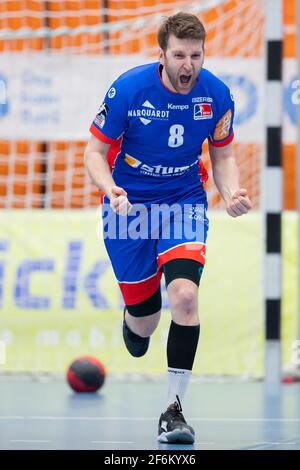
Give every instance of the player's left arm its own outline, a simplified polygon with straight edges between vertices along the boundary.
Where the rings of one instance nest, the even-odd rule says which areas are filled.
[[[209,141],[209,152],[211,160],[214,180],[218,190],[220,193],[226,205],[226,209],[229,215],[233,217],[237,217],[247,213],[251,208],[251,202],[246,189],[240,188],[239,179],[239,172],[235,157],[234,157],[232,149],[232,144],[230,143],[224,146],[214,146]]]

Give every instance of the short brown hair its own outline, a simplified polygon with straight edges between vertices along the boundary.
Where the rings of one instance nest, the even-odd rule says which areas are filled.
[[[180,39],[192,39],[203,40],[204,45],[206,32],[204,26],[196,15],[180,12],[170,17],[166,17],[163,23],[160,27],[157,35],[158,43],[162,50],[166,50],[167,48],[169,36],[172,34],[176,37]]]

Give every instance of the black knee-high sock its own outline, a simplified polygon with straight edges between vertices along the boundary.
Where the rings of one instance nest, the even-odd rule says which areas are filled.
[[[176,397],[177,395],[182,403],[189,382],[199,339],[200,329],[200,325],[188,326],[179,325],[172,321],[170,326],[167,345],[168,380],[169,385],[167,405],[176,402]]]

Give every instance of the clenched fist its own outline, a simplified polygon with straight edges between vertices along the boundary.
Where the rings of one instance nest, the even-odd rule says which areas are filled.
[[[113,186],[111,190],[110,205],[113,210],[118,214],[124,216],[128,214],[132,207],[132,206],[128,200],[126,191],[122,188],[117,186]]]
[[[229,201],[227,201],[226,209],[229,215],[235,218],[236,217],[240,216],[247,213],[251,208],[252,207],[251,202],[248,196],[248,193],[246,189],[241,188],[234,193]]]

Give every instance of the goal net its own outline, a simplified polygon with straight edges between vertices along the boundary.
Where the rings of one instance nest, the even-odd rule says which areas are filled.
[[[101,60],[104,56],[114,59],[115,77],[126,68],[127,60],[118,63],[118,57],[131,56],[133,65],[141,63],[141,58],[133,59],[136,55],[143,56],[149,61],[157,59],[156,29],[162,16],[171,14],[182,9],[199,15],[204,23],[207,31],[206,56],[207,65],[212,60],[219,75],[229,82],[237,101],[236,123],[238,132],[235,149],[241,170],[241,184],[250,191],[255,207],[259,207],[259,177],[261,157],[261,137],[256,134],[263,131],[258,121],[256,132],[252,132],[251,122],[259,93],[244,72],[251,69],[251,61],[262,57],[263,43],[263,11],[260,0],[228,1],[215,0],[191,1],[172,1],[141,0],[131,1],[101,0],[33,1],[8,1],[1,1],[0,32],[0,51],[3,55],[3,64],[15,70],[19,61],[24,61],[24,66],[18,69],[23,85],[16,84],[21,95],[23,109],[19,109],[21,126],[11,123],[11,130],[3,129],[0,135],[0,207],[10,208],[51,207],[69,208],[90,207],[98,204],[98,197],[84,174],[82,154],[86,139],[82,139],[82,129],[77,126],[70,130],[67,140],[56,140],[54,125],[52,135],[47,122],[43,127],[41,120],[48,118],[42,100],[55,98],[42,82],[44,69],[49,67],[49,57],[57,56],[52,65],[61,68],[57,54],[70,60],[70,56],[99,57],[99,68],[103,67]],[[89,85],[70,75],[68,84],[78,100],[78,91],[83,96],[82,107],[78,105],[77,112],[88,115],[91,107],[95,110],[102,97],[96,88],[86,104],[82,88]],[[0,104],[4,115],[5,101],[12,99],[9,94],[14,91],[12,80],[7,85],[3,69],[0,78]],[[210,180],[207,185],[211,207],[219,206],[220,200],[213,184]],[[28,56],[39,55],[31,74],[25,67]],[[78,68],[84,63],[92,69],[92,63],[74,60],[74,72],[78,75],[83,72]],[[106,72],[97,89],[104,90],[109,84]],[[264,72],[260,65],[259,69],[252,69],[253,76]],[[204,151],[204,164],[209,167],[206,147]],[[13,54],[11,61],[5,60],[5,56]],[[263,77],[256,76],[256,83]],[[41,129],[48,126],[48,133]],[[46,139],[37,139],[35,133],[41,137]],[[237,73],[242,65],[242,74]],[[250,129],[246,130],[250,120]],[[8,107],[15,104],[9,102]]]
[[[0,303],[4,312],[4,326],[0,328],[0,336],[7,346],[5,370],[60,370],[80,351],[103,357],[112,372],[161,373],[168,319],[163,319],[161,330],[154,336],[152,353],[137,365],[126,357],[120,334],[120,309],[122,304],[103,247],[99,249],[96,231],[99,196],[83,169],[83,153],[88,137],[89,125],[111,81],[126,69],[157,58],[156,30],[162,17],[182,10],[198,15],[205,25],[207,33],[205,66],[222,78],[231,87],[236,103],[235,136],[234,151],[241,171],[241,186],[248,188],[255,211],[238,222],[227,217],[211,176],[206,185],[209,201],[211,224],[208,249],[208,263],[200,291],[200,316],[203,327],[203,338],[195,368],[195,373],[258,376],[262,375],[263,337],[263,322],[261,280],[262,230],[260,216],[261,198],[260,179],[263,157],[264,135],[263,107],[264,67],[264,9],[260,0],[176,0],[67,0],[63,1],[23,0],[3,0],[0,5],[0,206],[4,223],[0,235]],[[203,158],[205,167],[211,173],[209,158],[204,145]],[[112,358],[111,349],[120,349],[119,359]]]

